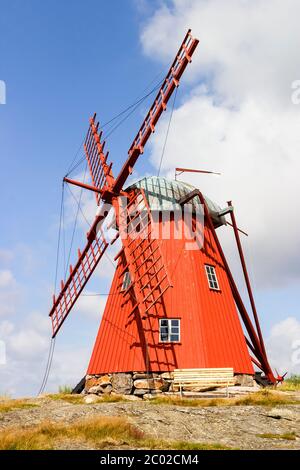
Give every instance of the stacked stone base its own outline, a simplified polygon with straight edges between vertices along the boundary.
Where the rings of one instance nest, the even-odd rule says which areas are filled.
[[[175,392],[173,385],[173,372],[156,373],[134,372],[129,372],[127,373],[116,373],[96,375],[87,375],[85,379],[85,385],[83,393],[98,395],[109,394],[132,395],[141,398],[152,398],[161,394],[166,393],[170,394]],[[235,376],[235,385],[246,387],[254,387],[256,383],[251,375],[240,374]],[[198,391],[204,390],[198,387],[188,388],[189,391],[200,392]]]

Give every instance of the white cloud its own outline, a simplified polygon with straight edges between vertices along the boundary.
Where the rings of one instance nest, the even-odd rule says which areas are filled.
[[[32,328],[30,329],[26,329],[17,333],[11,335],[9,344],[10,350],[14,353],[15,357],[22,357],[20,358],[29,357],[36,357],[37,354],[43,354],[47,350],[48,342],[46,338],[37,331]]]
[[[6,364],[0,364],[1,383],[0,384],[0,394],[7,394],[15,396],[34,396],[39,390],[45,370],[50,343],[50,324],[46,324],[44,315],[34,312],[26,317],[24,323],[13,324],[12,322],[4,321],[0,322],[0,341],[2,341],[6,349]],[[83,346],[79,348],[64,346],[57,343],[46,389],[48,391],[57,392],[59,385],[66,385],[75,386],[84,374],[86,370],[91,349],[91,345],[88,347]]]
[[[15,279],[12,271],[8,270],[0,270],[0,316],[11,315],[15,313],[18,303],[20,296],[20,288]]]
[[[73,349],[58,349],[55,351],[53,363],[46,389],[47,392],[57,392],[59,387],[65,385],[73,387],[77,385],[77,384],[86,373],[87,368],[91,353],[91,347],[84,347]]]
[[[12,333],[14,329],[14,325],[13,323],[6,320],[5,320],[0,323],[0,340],[4,340],[4,338],[6,338]]]
[[[5,288],[6,288],[12,284],[14,283],[14,278],[12,272],[9,270],[0,270],[0,289]]]
[[[290,374],[300,374],[300,322],[294,317],[289,317],[284,320],[274,325],[270,331],[270,335],[266,343],[267,348],[269,355],[270,362],[274,368],[277,368],[280,374],[287,372]]]
[[[264,287],[289,282],[300,277],[300,257],[296,249],[300,235],[300,222],[296,215],[296,205],[299,198],[298,175],[300,171],[300,142],[299,138],[300,108],[291,103],[291,84],[300,71],[300,38],[297,18],[300,13],[300,4],[295,1],[279,2],[230,0],[226,2],[219,0],[174,0],[165,4],[151,17],[142,33],[141,38],[145,52],[165,62],[171,60],[172,50],[176,50],[187,27],[191,26],[194,34],[201,39],[193,60],[182,80],[189,81],[194,87],[175,110],[162,169],[165,174],[173,178],[175,166],[188,167],[221,171],[223,176],[216,180],[208,176],[183,175],[182,179],[189,181],[223,206],[229,198],[233,200],[239,224],[250,233],[249,245],[255,256],[255,274],[259,287]],[[151,159],[158,166],[169,115],[165,115],[150,143]]]
[[[300,7],[298,0],[286,0],[283,4],[282,0],[226,0],[173,0],[165,3],[149,20],[141,35],[142,44],[146,53],[169,62],[172,50],[176,51],[187,28],[191,26],[193,34],[200,39],[199,49],[193,59],[193,64],[187,75],[194,80],[198,80],[199,76],[212,78],[214,91],[237,102],[254,94],[264,101],[268,98],[278,103],[278,99],[289,99],[291,81],[299,75],[299,58],[300,36],[298,32],[298,22]]]
[[[105,306],[107,298],[107,295],[99,295],[99,292],[88,291],[84,291],[84,292],[78,299],[74,308],[74,313],[77,312],[92,318],[97,319],[101,318],[104,311]]]

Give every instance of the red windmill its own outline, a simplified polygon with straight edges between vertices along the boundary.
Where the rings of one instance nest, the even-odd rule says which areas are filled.
[[[251,291],[249,280],[246,276],[255,322],[254,326],[247,312],[233,278],[216,232],[219,226],[226,224],[225,214],[230,212],[245,274],[246,270],[238,233],[231,205],[223,211],[189,184],[157,177],[145,178],[126,188],[125,184],[166,106],[198,44],[198,40],[193,38],[189,30],[163,83],[154,101],[128,152],[128,157],[117,177],[112,174],[112,163],[108,163],[108,153],[104,154],[104,144],[95,115],[91,118],[84,149],[92,181],[90,185],[64,178],[68,182],[95,192],[99,208],[93,224],[87,236],[87,243],[82,251],[78,250],[78,259],[74,267],[70,266],[70,277],[61,284],[61,293],[54,299],[50,315],[55,337],[109,245],[101,228],[107,214],[107,204],[111,204],[114,210],[118,236],[122,243],[122,248],[116,257],[117,265],[107,302],[88,368],[87,374],[100,376],[104,374],[133,373],[165,373],[180,369],[232,368],[235,374],[254,375],[253,363],[263,372],[270,383],[276,382],[268,362]],[[194,229],[198,229],[197,206],[204,209],[204,222],[201,226],[202,245],[191,250],[186,248],[186,236],[177,236],[178,227],[184,227],[183,215],[180,220],[173,214],[165,224],[157,208],[165,209],[169,204],[178,208],[188,207]],[[161,236],[162,227],[169,229],[170,237]],[[158,227],[158,237],[152,234]]]

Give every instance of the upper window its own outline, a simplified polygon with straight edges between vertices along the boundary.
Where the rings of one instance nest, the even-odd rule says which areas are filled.
[[[122,285],[122,286],[121,290],[124,291],[128,289],[131,284],[131,279],[129,271],[126,271],[124,274]]]
[[[205,265],[206,272],[210,289],[215,290],[220,290],[218,281],[215,269],[215,267],[210,265]]]
[[[166,319],[160,319],[159,322],[159,338],[161,342],[179,342],[180,340],[180,320],[178,319],[168,319],[164,318]]]

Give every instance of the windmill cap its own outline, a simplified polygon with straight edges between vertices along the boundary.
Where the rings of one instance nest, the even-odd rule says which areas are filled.
[[[153,176],[149,177],[146,177],[137,181],[128,187],[126,190],[135,189],[143,189],[147,198],[151,210],[169,211],[180,210],[181,208],[179,203],[180,199],[188,194],[196,188],[190,184],[180,181],[172,180],[162,177]],[[206,196],[204,197],[214,224],[215,228],[226,224],[225,218],[218,216],[222,208]],[[187,204],[199,205],[201,202],[195,199]]]

